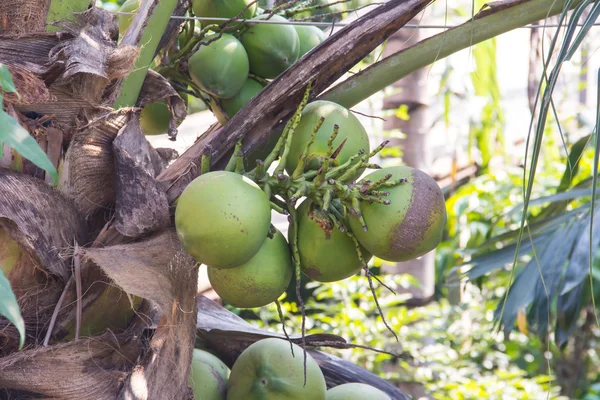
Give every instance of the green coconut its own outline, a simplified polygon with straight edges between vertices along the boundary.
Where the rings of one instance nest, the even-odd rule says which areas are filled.
[[[276,24],[250,24],[248,28],[240,38],[247,52],[250,63],[250,71],[259,76],[265,78],[275,78],[293,64],[299,58],[300,44],[299,38],[293,26]],[[288,19],[275,15],[268,20],[276,22],[287,22]],[[269,15],[261,15],[252,19],[256,20],[261,20],[266,19]]]
[[[209,352],[199,349],[193,349],[191,368],[189,379],[189,384],[193,391],[195,399],[208,400],[225,400],[227,395],[227,383],[230,372],[229,368],[219,359]]]
[[[410,260],[419,257],[432,250],[441,242],[447,218],[444,195],[434,179],[420,170],[405,166],[398,166],[378,170],[366,176],[363,180],[377,181],[390,173],[392,181],[403,178],[408,181],[385,189],[390,194],[385,198],[392,203],[388,205],[376,203],[361,202],[360,209],[368,230],[364,231],[358,218],[349,217],[350,227],[361,245],[374,255],[384,260],[397,262]]]
[[[263,85],[257,81],[251,78],[248,78],[239,92],[230,99],[224,99],[220,102],[223,110],[230,119],[240,110],[254,97],[263,89]]]
[[[188,64],[188,71],[193,81],[203,90],[219,98],[230,98],[237,94],[245,83],[248,77],[249,69],[248,55],[242,44],[234,36],[227,34],[223,34],[220,38],[212,42],[211,41],[219,36],[213,35],[207,36],[202,41],[208,45],[201,45],[197,51],[190,57]]]
[[[294,271],[288,244],[281,232],[277,231],[273,238],[267,237],[260,249],[250,260],[240,266],[229,269],[217,269],[208,267],[208,277],[212,287],[220,297],[228,303],[239,308],[249,308],[262,307],[275,301],[284,293],[290,282]]]
[[[298,247],[302,271],[312,279],[321,282],[332,282],[345,279],[358,273],[364,266],[359,260],[356,247],[353,240],[345,233],[338,229],[328,215],[309,201],[305,200],[298,209]],[[364,261],[368,262],[372,256],[361,246],[361,253]]]
[[[325,40],[325,36],[324,32],[320,29],[314,26],[296,25],[298,26],[294,26],[299,37],[300,45],[299,58],[308,52],[321,43]]]
[[[334,125],[338,125],[339,129],[337,137],[333,142],[334,149],[346,141],[343,148],[331,164],[338,165],[345,163],[351,157],[363,149],[367,154],[370,150],[369,139],[366,131],[356,116],[345,107],[329,101],[315,101],[308,104],[302,112],[300,122],[294,132],[289,155],[286,165],[286,169],[291,175],[297,167],[298,161],[310,139],[313,131],[322,116],[325,119],[317,134],[314,142],[310,147],[305,170],[314,170],[319,169],[327,155],[329,139],[334,130]],[[354,177],[357,178],[365,170],[359,170]]]
[[[21,247],[19,243],[14,240],[4,229],[0,228],[0,267],[4,275],[8,275],[18,264],[21,258],[25,257],[29,258],[29,256],[25,250]]]
[[[109,328],[112,333],[120,333],[126,330],[142,301],[140,297],[130,296],[118,287],[112,285],[108,285],[102,294],[89,306],[83,311],[80,323],[80,337],[92,337],[105,333]],[[62,339],[64,342],[76,339],[76,321],[73,320],[65,326],[66,335]]]
[[[192,0],[192,6],[195,16],[200,17],[227,18],[229,19],[235,17],[244,11],[240,18],[245,19],[250,19],[255,15],[257,8],[257,3],[252,0]],[[227,21],[221,20],[203,20],[202,24],[206,26],[213,24],[222,25]]]
[[[387,394],[376,388],[366,384],[360,383],[346,383],[327,390],[327,400],[391,400]]]
[[[265,240],[270,228],[271,214],[270,203],[263,191],[252,181],[241,175],[225,171],[214,171],[202,175],[191,182],[179,197],[175,213],[176,230],[184,249],[198,261],[214,268],[230,268],[238,266],[250,260],[257,252]]]
[[[120,36],[123,37],[129,28],[135,16],[134,14],[120,14],[117,16],[117,20],[119,31]],[[130,13],[136,13],[140,7],[139,0],[126,0],[123,4],[119,10],[119,12]]]
[[[306,385],[304,385],[304,353],[302,348],[285,340],[273,338],[261,340],[251,345],[241,354],[233,365],[228,383],[228,391],[227,400],[326,400],[326,385],[324,377],[316,361],[308,353],[306,363]]]
[[[169,124],[171,117],[171,113],[165,101],[161,100],[144,106],[140,115],[140,125],[144,135],[158,135],[168,133]]]

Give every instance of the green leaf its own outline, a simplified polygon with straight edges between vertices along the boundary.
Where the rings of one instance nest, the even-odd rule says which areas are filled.
[[[17,91],[16,86],[15,88],[14,82],[10,73],[7,66],[1,63],[0,64],[0,87],[2,90],[2,92],[16,93]]]
[[[18,121],[13,118],[6,113],[0,110],[0,142],[5,143],[16,150],[17,152],[40,168],[50,173],[54,180],[54,182],[58,182],[58,175],[54,166],[32,136],[23,128],[19,125]]]
[[[17,300],[11,288],[10,283],[4,274],[2,268],[0,268],[0,315],[6,317],[9,321],[15,325],[20,334],[20,349],[24,345],[25,335],[25,326],[24,321],[21,315]]]

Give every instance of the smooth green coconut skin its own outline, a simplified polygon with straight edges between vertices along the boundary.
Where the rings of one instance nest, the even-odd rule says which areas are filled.
[[[140,115],[140,125],[144,135],[158,135],[167,133],[168,131],[171,114],[165,101],[156,101],[158,102],[151,103],[144,106]]]
[[[359,260],[355,244],[347,234],[339,230],[325,213],[306,199],[298,208],[298,248],[300,256],[302,271],[313,280],[321,282],[332,282],[342,280],[354,275],[362,269],[364,265]],[[361,248],[362,255],[365,262],[369,261],[371,256],[366,249]]]
[[[299,56],[300,46],[299,38],[294,27],[290,25],[262,24],[250,24],[248,30],[242,35],[240,39],[246,49],[250,63],[250,71],[255,74],[261,77],[270,79],[275,78],[296,62]],[[269,19],[270,21],[287,22],[288,19],[275,15]],[[266,19],[269,15],[261,15],[252,19],[257,20]]]
[[[227,383],[230,372],[229,368],[220,360],[212,354],[200,349],[194,349],[193,352],[190,375],[188,382],[193,391],[195,399],[208,400],[225,400],[227,395]]]
[[[433,178],[420,170],[404,166],[379,169],[362,179],[376,181],[392,173],[391,182],[400,178],[405,178],[409,181],[392,187],[381,189],[390,193],[386,198],[392,202],[388,205],[365,202],[361,202],[361,211],[369,231],[363,231],[360,222],[357,218],[349,217],[349,224],[358,241],[372,254],[384,260],[399,262],[416,258],[434,249],[441,241],[447,218],[444,197],[441,190]]]
[[[231,118],[240,110],[255,96],[260,92],[263,88],[262,84],[253,79],[248,78],[239,92],[230,99],[224,99],[220,102],[223,109],[227,116],[227,117]]]
[[[236,95],[244,85],[248,77],[249,71],[249,65],[248,56],[242,44],[234,36],[227,34],[223,34],[222,37],[206,45],[202,45],[190,58],[188,64],[188,71],[193,81],[203,90],[219,98],[230,98]],[[204,38],[202,42],[207,43],[217,36],[211,35]]]
[[[290,282],[294,271],[288,244],[281,232],[277,231],[273,238],[267,237],[258,252],[248,261],[240,266],[229,269],[219,269],[208,267],[208,277],[212,287],[221,298],[233,306],[240,308],[252,308],[264,306],[275,301],[284,293]]]
[[[302,112],[300,122],[294,133],[289,155],[286,165],[288,173],[293,173],[303,152],[311,137],[313,130],[321,117],[325,118],[324,122],[318,132],[314,142],[309,149],[309,156],[307,160],[307,170],[320,168],[329,148],[327,144],[336,124],[339,126],[338,134],[333,143],[334,150],[346,139],[344,147],[333,162],[334,166],[342,164],[362,149],[367,153],[370,152],[369,139],[366,131],[358,119],[345,107],[329,101],[315,101],[308,104]],[[361,175],[364,169],[356,173],[355,178]]]
[[[299,58],[308,52],[321,43],[325,40],[325,36],[324,32],[320,29],[314,26],[307,26],[301,25],[299,26],[294,26],[299,37],[300,45]]]
[[[214,268],[230,268],[238,266],[246,262],[256,254],[267,236],[270,227],[271,215],[270,203],[263,191],[253,182],[239,174],[223,171],[213,171],[198,177],[189,184],[178,199],[175,215],[176,230],[184,249],[198,261]]]
[[[362,383],[348,383],[346,384],[340,385],[330,389],[327,392],[327,400],[391,400],[387,394],[376,388]]]
[[[233,18],[244,10],[249,5],[248,9],[242,14],[242,19],[250,19],[255,15],[257,8],[257,3],[250,0],[192,0],[192,8],[196,17]],[[202,20],[203,27],[212,24],[222,25],[227,21],[219,20]]]
[[[255,342],[245,350],[234,363],[228,383],[228,391],[227,400],[326,400],[326,385],[324,377],[318,365],[311,356],[307,354],[306,384],[304,387],[303,350],[299,346],[292,344],[294,351],[292,356],[290,343],[282,339],[270,338]]]

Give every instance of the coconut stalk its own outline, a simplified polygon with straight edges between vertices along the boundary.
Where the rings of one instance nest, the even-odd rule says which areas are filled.
[[[355,75],[323,94],[319,99],[332,101],[349,108],[357,104],[409,74],[468,47],[507,32],[561,13],[565,8],[574,9],[583,0],[511,0],[491,3],[467,22],[418,43],[384,59]]]
[[[172,15],[178,3],[178,0],[145,0],[141,5],[121,43],[125,45],[136,44],[140,44],[140,53],[135,63],[133,71],[123,80],[119,95],[114,105],[116,109],[135,105],[144,82],[149,67],[155,56],[158,47]]]

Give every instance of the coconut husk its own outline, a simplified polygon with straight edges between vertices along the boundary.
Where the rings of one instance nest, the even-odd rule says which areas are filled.
[[[92,263],[106,272],[115,284],[128,293],[147,299],[152,305],[157,319],[140,314],[125,333],[116,335],[110,332],[100,336],[48,347],[26,350],[0,359],[0,386],[12,394],[16,391],[24,392],[30,396],[46,396],[63,399],[192,399],[193,395],[187,384],[195,336],[196,312],[196,291],[197,271],[194,260],[183,251],[174,231],[168,230],[140,242],[99,248],[80,249],[78,255],[82,261]],[[152,320],[157,321],[154,329],[147,329]]]
[[[6,93],[4,96],[4,102],[17,105],[27,105],[44,102],[48,102],[51,98],[50,93],[44,81],[34,73],[20,66],[12,65],[7,65],[18,93]]]
[[[143,135],[139,121],[139,114],[135,115],[119,133],[113,144],[116,172],[116,202],[115,225],[116,229],[125,236],[138,237],[166,228],[171,223],[168,203],[165,192],[158,184],[155,179],[164,167],[158,154],[151,146]]]
[[[6,201],[0,202],[0,214],[2,228],[34,257],[39,260],[41,265],[51,274],[65,281],[68,277],[70,269],[69,258],[65,256],[64,250],[72,246],[75,242],[83,244],[87,242],[85,225],[79,214],[71,202],[70,202],[56,190],[41,181],[16,172],[5,169],[0,169],[0,190],[4,195]]]
[[[127,245],[120,245],[103,248],[91,248],[83,251],[83,257],[100,266],[109,277],[126,292],[149,300],[156,308],[161,318],[149,344],[149,348],[126,381],[119,397],[123,399],[170,399],[190,398],[190,393],[187,383],[191,361],[193,345],[195,340],[196,304],[195,298],[197,277],[197,271],[194,260],[184,252],[174,231],[169,230],[143,241]]]
[[[90,122],[86,127],[75,134],[67,151],[61,179],[63,192],[72,199],[77,208],[83,215],[88,216],[93,214],[100,209],[108,207],[114,203],[116,194],[115,183],[115,173],[114,158],[112,150],[112,142],[120,130],[125,126],[129,119],[129,112],[125,110],[108,113]]]
[[[115,16],[96,8],[92,8],[76,15],[76,22],[65,20],[59,25],[74,37],[62,41],[49,53],[50,63],[64,64],[64,71],[55,84],[63,86],[75,96],[83,98],[92,104],[102,104],[102,98],[106,88],[110,82],[123,77],[130,72],[138,53],[138,49],[134,46],[117,46],[114,38],[118,37],[118,28]]]
[[[99,9],[91,8],[85,12],[77,14],[76,21],[62,21],[60,25],[65,31],[54,33],[43,32],[25,35],[8,35],[0,36],[0,61],[21,74],[24,78],[18,79],[29,86],[20,93],[28,93],[32,85],[42,82],[46,85],[46,92],[40,87],[34,87],[26,101],[16,102],[17,110],[25,114],[33,112],[40,115],[50,116],[54,126],[66,132],[68,138],[73,134],[69,132],[84,124],[97,112],[99,107],[111,106],[110,99],[104,99],[107,87],[113,82],[125,76],[133,67],[139,50],[134,46],[118,46],[114,38],[118,30],[115,16]]]
[[[50,5],[50,0],[3,0],[0,4],[0,34],[8,33],[13,34],[19,34],[44,30],[46,20]]]
[[[124,109],[109,113],[96,119],[74,136],[65,158],[64,174],[61,178],[63,191],[72,198],[80,212],[87,216],[91,215],[118,202],[117,213],[119,230],[126,236],[137,237],[165,226],[166,220],[162,199],[164,190],[160,189],[154,178],[168,165],[168,157],[161,156],[144,137],[139,126],[139,109]],[[146,185],[139,184],[138,179],[142,180]],[[142,200],[150,202],[144,205]],[[119,134],[119,139],[113,144]],[[134,220],[128,221],[131,216]]]
[[[0,203],[0,231],[4,232],[18,244],[17,258],[15,265],[7,275],[20,306],[25,322],[30,344],[40,337],[49,319],[71,269],[69,252],[75,242],[85,244],[88,240],[85,224],[73,205],[55,189],[50,187],[42,181],[8,169],[0,168],[0,192],[4,193],[5,200]],[[7,346],[0,349],[4,353],[14,351],[13,347]]]
[[[183,100],[166,79],[154,71],[149,70],[142,88],[136,105],[139,107],[161,100],[166,102],[171,112],[172,117],[169,124],[168,136],[174,141],[177,134],[177,127],[185,118],[187,114],[187,108]]]
[[[22,351],[0,359],[0,388],[4,389],[6,398],[29,398],[84,399],[113,400],[117,398],[121,386],[133,367],[143,346],[141,338],[130,333],[115,335],[109,332],[102,336],[51,346]],[[0,398],[5,398],[1,392]]]

